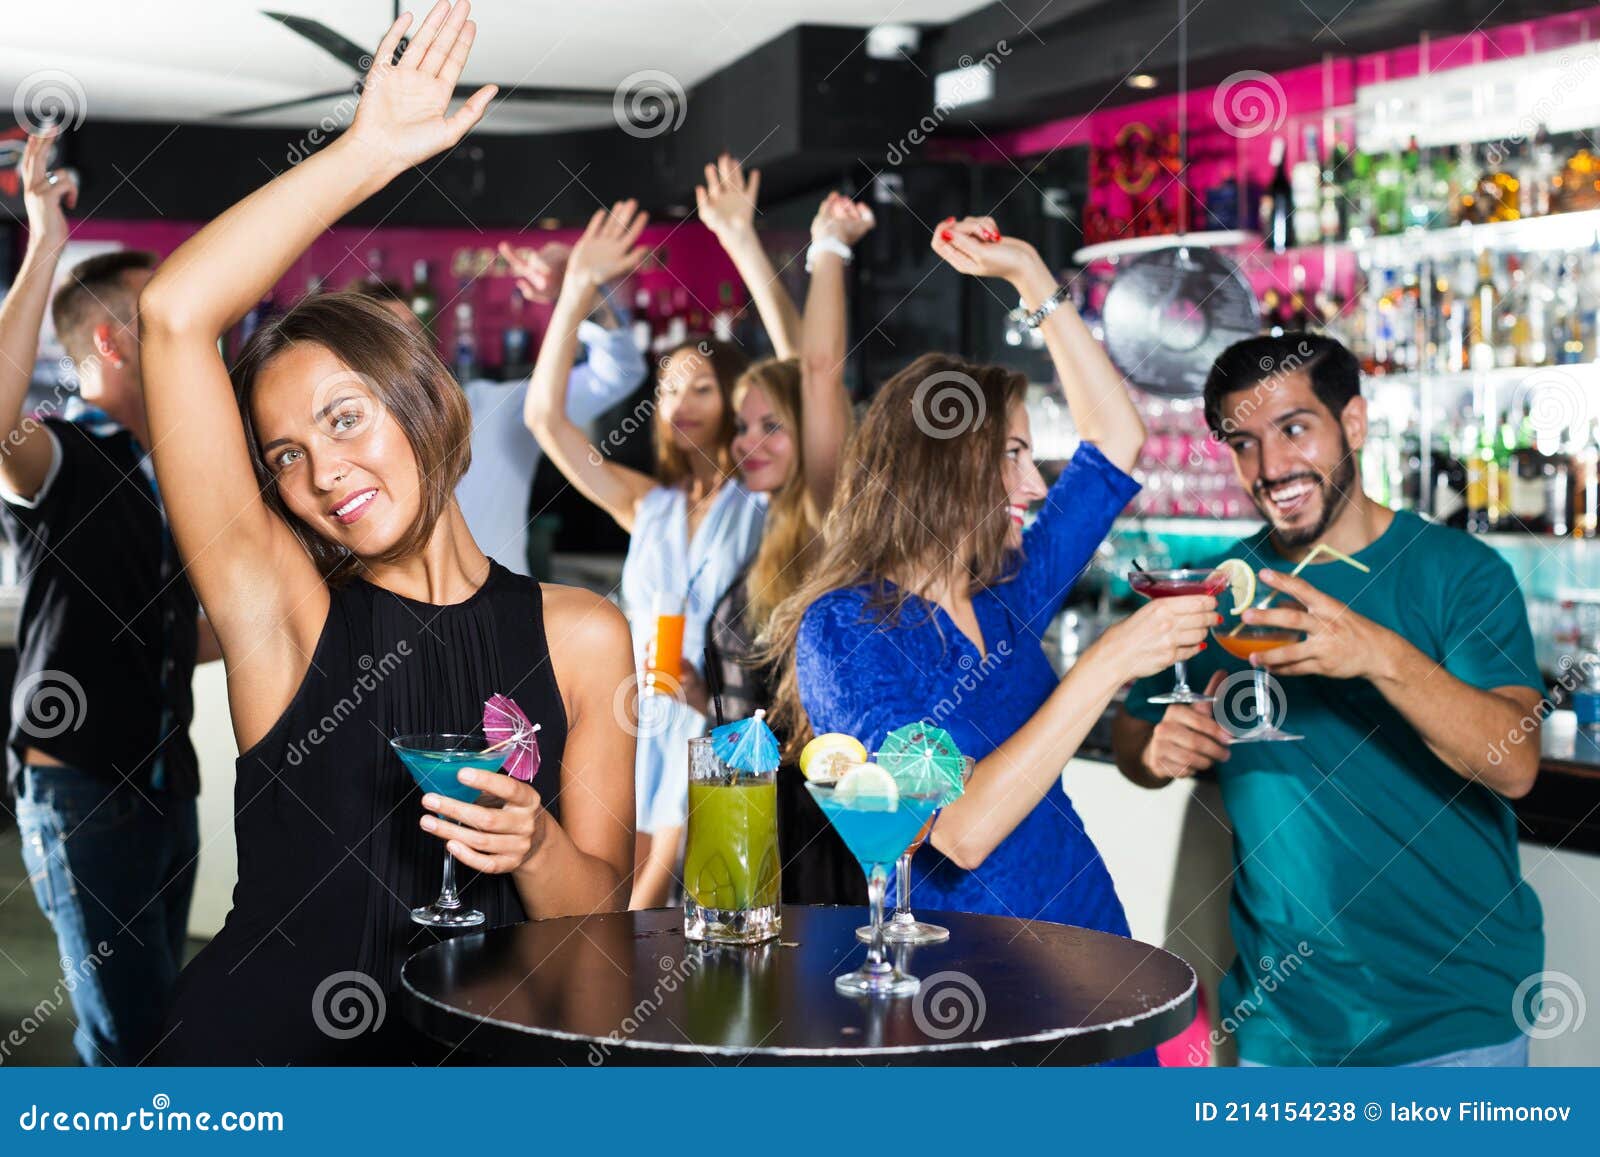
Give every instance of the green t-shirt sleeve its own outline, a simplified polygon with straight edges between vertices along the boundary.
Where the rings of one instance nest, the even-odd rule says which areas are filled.
[[[1483,690],[1509,686],[1525,686],[1544,692],[1525,604],[1512,569],[1504,559],[1485,551],[1468,569],[1450,578],[1450,585],[1443,593],[1445,620],[1443,665],[1448,672],[1467,684]]]

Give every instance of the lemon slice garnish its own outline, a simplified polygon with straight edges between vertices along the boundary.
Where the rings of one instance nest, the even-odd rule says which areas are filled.
[[[1236,616],[1240,615],[1253,604],[1257,590],[1257,580],[1255,571],[1245,560],[1238,558],[1227,558],[1217,565],[1215,571],[1223,573],[1227,576],[1234,605],[1232,613]]]
[[[799,758],[799,767],[804,777],[811,782],[830,783],[837,781],[846,765],[866,764],[869,756],[864,746],[851,735],[840,733],[825,733],[815,737],[804,746]]]
[[[834,789],[834,800],[849,807],[859,801],[880,806],[884,810],[892,810],[898,803],[899,791],[896,781],[888,771],[876,764],[866,763],[850,766],[839,778]]]

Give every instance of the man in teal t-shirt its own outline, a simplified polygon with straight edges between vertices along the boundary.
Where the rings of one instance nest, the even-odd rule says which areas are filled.
[[[1239,718],[1251,669],[1213,642],[1190,663],[1190,684],[1228,692],[1213,704],[1157,706],[1148,701],[1171,688],[1171,675],[1138,682],[1115,725],[1118,766],[1132,781],[1151,788],[1210,769],[1218,778],[1235,837],[1231,924],[1238,955],[1222,987],[1222,1014],[1234,1021],[1241,1062],[1278,1065],[1525,1064],[1527,1053],[1514,1000],[1533,1001],[1544,954],[1540,904],[1520,874],[1512,799],[1527,793],[1537,775],[1542,686],[1522,598],[1509,566],[1488,546],[1463,533],[1373,503],[1360,489],[1357,454],[1367,431],[1358,364],[1345,348],[1322,335],[1292,333],[1240,342],[1219,356],[1204,390],[1207,423],[1234,455],[1238,476],[1270,525],[1224,552],[1258,569],[1265,587],[1282,591],[1270,610],[1248,612],[1244,620],[1305,631],[1305,640],[1256,656],[1272,680],[1275,722],[1301,742],[1241,742],[1256,720]],[[1352,557],[1366,569],[1319,557],[1293,579],[1287,574],[1318,542]]]

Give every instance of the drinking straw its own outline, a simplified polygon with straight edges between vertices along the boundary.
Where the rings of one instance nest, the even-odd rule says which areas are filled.
[[[1370,573],[1370,567],[1336,549],[1318,542],[1290,572],[1290,577],[1298,577],[1301,571],[1321,554],[1326,554],[1353,567],[1363,573]],[[1266,610],[1281,591],[1273,589],[1251,609]],[[1237,634],[1244,625],[1242,621],[1229,633],[1230,637]]]

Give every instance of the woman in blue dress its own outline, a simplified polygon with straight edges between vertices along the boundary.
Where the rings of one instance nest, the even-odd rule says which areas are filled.
[[[1196,653],[1214,619],[1215,600],[1202,596],[1155,600],[1106,633],[1058,681],[1040,640],[1116,516],[1138,489],[1129,473],[1146,434],[1122,381],[1031,245],[1002,235],[988,217],[942,223],[932,248],[959,272],[1009,281],[1023,302],[1041,328],[1082,441],[1071,461],[1048,491],[1031,457],[1024,376],[1008,368],[969,364],[947,355],[925,354],[882,386],[848,448],[821,562],[803,587],[775,614],[766,645],[787,660],[773,711],[797,745],[825,731],[851,733],[872,751],[893,727],[921,720],[944,728],[978,764],[965,795],[945,810],[927,848],[913,861],[917,906],[1043,919],[1128,935],[1127,921],[1106,868],[1059,782],[1064,767],[1122,684]],[[1044,506],[1025,532],[1023,512],[1041,498]]]

